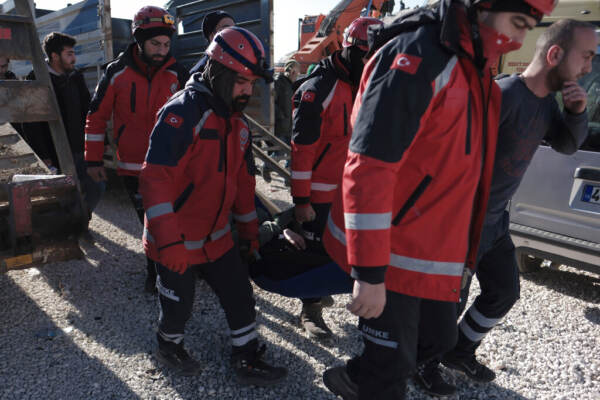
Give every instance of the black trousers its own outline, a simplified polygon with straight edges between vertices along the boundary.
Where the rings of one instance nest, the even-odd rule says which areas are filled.
[[[158,337],[160,345],[177,344],[183,340],[185,325],[191,316],[195,293],[196,273],[200,274],[216,294],[224,311],[229,326],[233,349],[233,355],[255,351],[258,345],[255,318],[256,320],[255,303],[252,287],[249,281],[247,266],[241,262],[238,249],[234,247],[216,261],[189,267],[183,275],[170,270],[159,263],[155,263],[158,274],[157,284],[159,295],[160,312]]]
[[[331,203],[311,203],[316,215],[314,220],[302,223],[302,227],[305,232],[305,235],[317,245],[322,248],[323,248],[321,240],[325,227],[331,206]],[[300,300],[305,304],[318,303],[322,298],[304,298]],[[325,254],[324,248],[323,253]]]
[[[465,358],[473,355],[488,332],[502,320],[520,297],[520,286],[518,266],[516,260],[515,247],[510,236],[508,228],[495,242],[490,249],[482,253],[476,269],[476,275],[480,285],[481,292],[466,312],[459,324],[459,340],[454,352],[457,355]],[[461,293],[461,309],[466,305],[471,281]]]
[[[138,216],[140,223],[144,226],[144,219],[145,211],[143,207],[142,197],[139,191],[139,178],[135,176],[129,176],[125,175],[121,176],[121,180],[132,203]],[[149,277],[155,279],[156,277],[156,269],[154,263],[151,259],[147,257],[147,272]]]
[[[359,329],[362,334],[365,347],[362,354],[350,360],[347,365],[347,371],[351,379],[359,384],[359,399],[378,400],[404,399],[406,395],[406,383],[409,376],[413,374],[419,358],[420,362],[453,348],[457,341],[456,322],[456,303],[428,300],[387,291],[385,308],[380,317],[373,319],[359,319]],[[426,332],[427,336],[435,338],[428,347],[417,354],[417,342],[421,332]]]

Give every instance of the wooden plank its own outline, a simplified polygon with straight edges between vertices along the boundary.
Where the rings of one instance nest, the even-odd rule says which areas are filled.
[[[4,22],[0,21],[0,54],[1,54],[12,59],[23,59],[27,60],[31,59],[31,46],[28,37],[27,31],[32,25],[12,22]]]
[[[52,106],[50,96],[53,96],[49,88],[36,81],[0,81],[0,123],[11,122],[28,122],[56,120],[57,114]]]
[[[0,157],[0,169],[13,169],[27,167],[37,162],[38,160],[34,153],[29,154],[4,157]]]

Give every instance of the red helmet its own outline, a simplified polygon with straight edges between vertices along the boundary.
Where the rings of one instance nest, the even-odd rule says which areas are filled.
[[[155,28],[162,28],[169,33],[169,36],[176,31],[175,22],[175,18],[165,10],[162,8],[154,6],[144,6],[136,13],[132,21],[132,32],[135,37],[137,31]]]
[[[558,2],[558,0],[525,0],[525,2],[545,15],[551,15]]]
[[[344,47],[356,46],[365,51],[368,51],[368,27],[372,25],[384,25],[381,20],[371,17],[359,17],[352,21],[350,25],[345,30],[342,45]]]
[[[242,75],[262,77],[268,83],[273,82],[273,71],[269,68],[265,61],[265,52],[264,47],[259,38],[249,31],[243,28],[237,27],[229,27],[217,33],[205,53],[213,60]]]

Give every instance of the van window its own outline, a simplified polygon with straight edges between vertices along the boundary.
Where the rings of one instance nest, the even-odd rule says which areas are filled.
[[[587,140],[582,146],[582,150],[600,152],[600,55],[596,55],[593,62],[592,72],[581,79],[579,83],[588,93],[587,105],[589,117],[589,132]]]

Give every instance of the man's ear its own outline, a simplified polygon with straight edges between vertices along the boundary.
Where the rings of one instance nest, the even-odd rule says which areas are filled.
[[[556,45],[552,45],[548,50],[546,56],[546,62],[547,62],[549,66],[554,67],[558,65],[562,60],[565,54],[565,52],[560,46]]]

